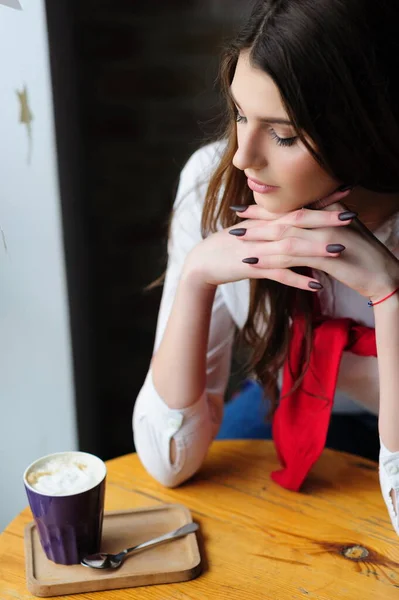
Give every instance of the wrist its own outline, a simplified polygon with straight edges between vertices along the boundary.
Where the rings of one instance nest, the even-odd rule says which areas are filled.
[[[377,315],[381,314],[390,313],[393,311],[399,311],[399,290],[392,295],[380,303],[376,300],[377,304],[373,306],[374,314]]]
[[[202,266],[199,265],[194,256],[190,253],[187,257],[183,267],[180,281],[185,285],[191,286],[198,291],[203,291],[212,293],[216,293],[217,285],[209,282],[207,276],[207,275]]]
[[[383,288],[383,291],[375,294],[369,297],[368,305],[373,307],[377,306],[388,301],[399,294],[399,287],[397,281],[396,283],[392,283]]]

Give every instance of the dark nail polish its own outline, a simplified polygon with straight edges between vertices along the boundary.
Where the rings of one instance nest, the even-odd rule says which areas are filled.
[[[257,264],[259,261],[259,259],[254,257],[249,257],[251,258],[246,258],[242,260],[243,263],[252,264]]]
[[[357,217],[358,213],[349,211],[346,211],[339,214],[338,217],[340,221],[347,221]]]
[[[317,290],[323,289],[323,286],[319,283],[314,281],[310,281],[312,282],[309,282],[308,287],[312,289],[319,289]]]
[[[338,188],[337,191],[343,192],[346,191],[351,190],[355,187],[352,185],[344,184]]]
[[[326,248],[327,252],[331,253],[335,253],[342,252],[344,249],[345,251],[345,246],[344,246],[340,244],[330,244],[326,246]]]
[[[228,207],[232,210],[238,212],[243,212],[247,209],[249,205],[235,205]]]
[[[229,234],[236,236],[242,236],[246,233],[247,229],[245,228],[234,228],[236,229],[229,230]]]

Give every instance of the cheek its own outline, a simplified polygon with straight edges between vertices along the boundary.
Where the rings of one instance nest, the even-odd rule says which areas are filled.
[[[302,197],[306,199],[326,195],[332,191],[339,183],[324,171],[306,149],[299,147],[297,148],[285,148],[280,162],[281,174],[281,179],[287,187],[287,192],[291,191],[294,192],[297,198]]]

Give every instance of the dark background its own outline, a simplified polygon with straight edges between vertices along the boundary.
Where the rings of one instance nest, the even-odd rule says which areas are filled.
[[[216,132],[220,107],[216,80],[221,47],[249,12],[251,3],[237,0],[81,0],[46,0],[54,99],[63,224],[70,308],[79,439],[79,449],[95,453],[105,460],[134,450],[131,424],[134,401],[144,381],[151,356],[161,289],[144,293],[143,288],[162,273],[165,266],[167,223],[181,169],[191,153]]]

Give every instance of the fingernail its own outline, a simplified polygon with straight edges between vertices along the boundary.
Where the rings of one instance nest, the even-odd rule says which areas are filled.
[[[335,253],[342,252],[344,249],[345,251],[345,246],[344,246],[340,244],[330,244],[326,246],[326,248],[327,252],[331,253]]]
[[[259,259],[254,257],[250,257],[242,260],[243,263],[252,264],[257,264],[259,261]]]
[[[228,207],[232,210],[238,212],[243,212],[247,209],[249,205],[235,205]]]
[[[353,185],[343,184],[342,186],[338,187],[337,191],[343,192],[346,191],[351,190],[355,187]]]
[[[312,282],[309,282],[308,287],[312,289],[319,289],[317,290],[323,289],[323,286],[319,283],[314,281],[310,281]]]
[[[242,236],[246,233],[247,229],[245,228],[234,228],[236,229],[229,230],[229,234],[236,236]]]
[[[339,214],[338,217],[340,221],[347,221],[357,217],[358,213],[349,211],[346,211]]]

